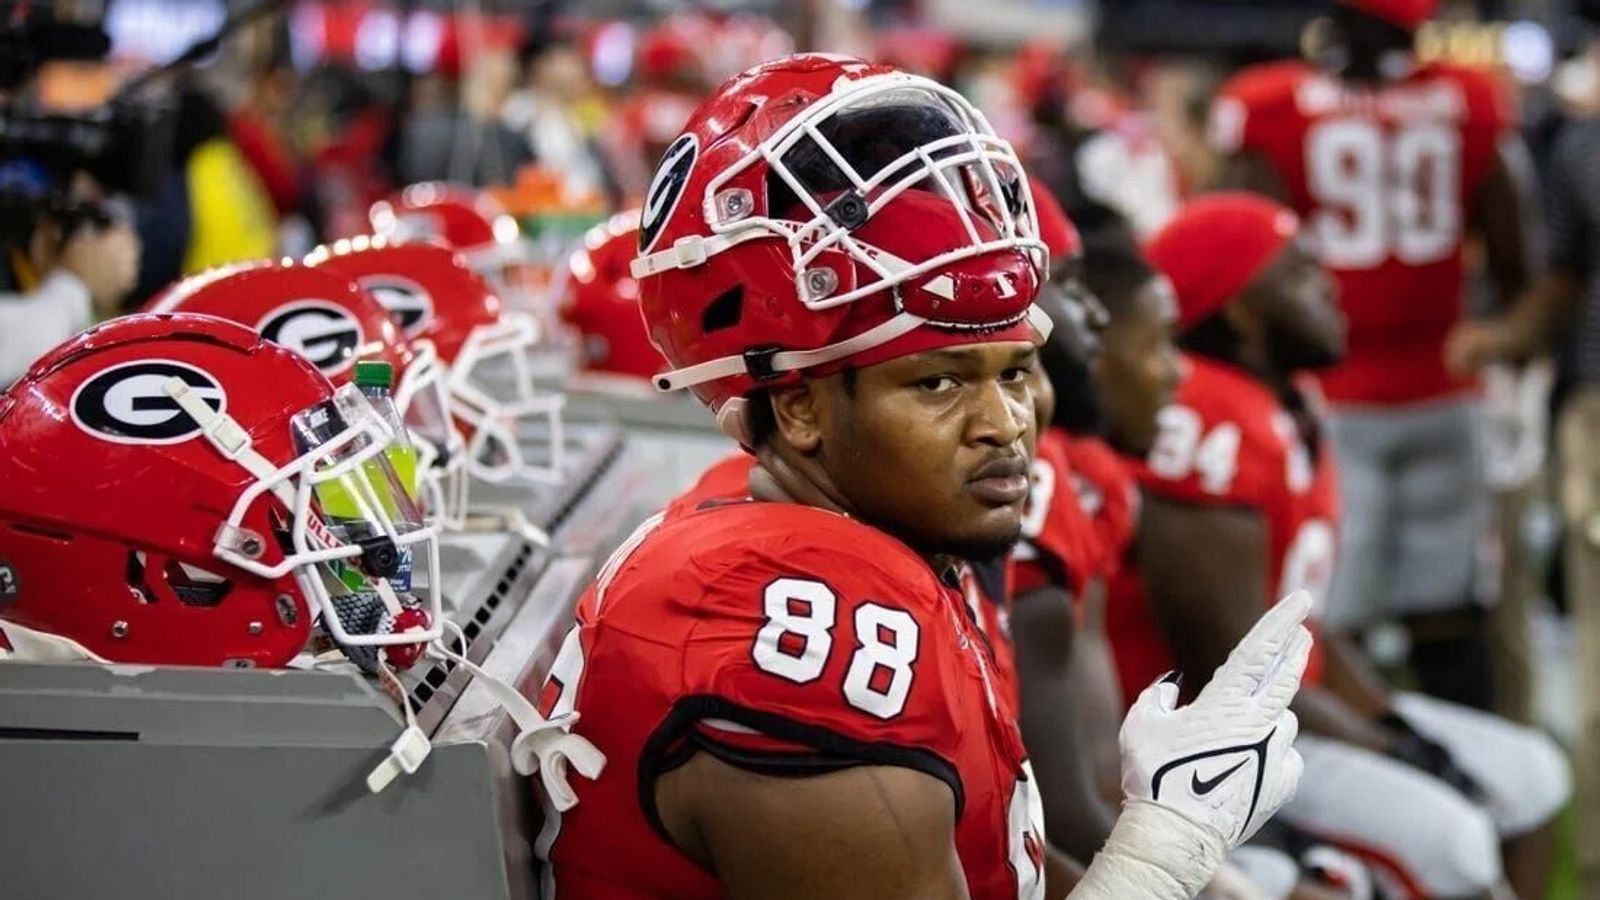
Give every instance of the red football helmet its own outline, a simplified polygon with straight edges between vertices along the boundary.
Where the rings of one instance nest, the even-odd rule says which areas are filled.
[[[406,666],[441,629],[437,544],[390,463],[394,433],[353,385],[337,389],[305,359],[230,321],[191,315],[137,315],[108,322],[55,348],[0,398],[0,586],[0,628],[15,652],[46,646],[84,658],[136,663],[281,667],[306,648],[315,617],[351,658],[371,669],[385,646],[390,664]]]
[[[201,313],[248,325],[268,339],[304,356],[337,386],[350,381],[357,358],[376,358],[390,363],[396,375],[393,397],[418,454],[419,480],[428,513],[445,527],[460,527],[466,512],[465,440],[449,418],[445,369],[429,346],[415,350],[405,341],[383,307],[349,278],[294,263],[257,262],[217,268],[174,283],[151,300],[145,311]]]
[[[732,436],[746,440],[742,397],[755,388],[793,382],[806,369],[873,364],[899,355],[973,341],[1037,339],[1031,324],[1048,327],[1031,305],[1048,265],[1023,168],[1009,145],[994,134],[982,114],[955,91],[922,77],[833,55],[800,54],[759,66],[729,81],[700,108],[663,158],[647,193],[642,214],[639,257],[632,265],[651,339],[677,369],[657,377],[659,389],[693,387]]]
[[[639,34],[635,50],[635,66],[639,79],[650,84],[667,83],[705,91],[710,86],[712,77],[706,64],[706,53],[714,38],[714,22],[702,12],[690,11],[670,16]]]
[[[637,250],[639,213],[638,209],[616,215],[590,230],[568,261],[568,275],[558,312],[581,336],[581,367],[588,371],[648,380],[668,365],[650,342],[639,309],[639,285],[628,269]]]
[[[704,93],[723,80],[760,63],[794,53],[794,40],[788,33],[769,18],[751,14],[728,15],[692,9],[673,14],[644,32],[639,39],[636,51],[636,65],[640,79],[647,84],[666,84]]]
[[[1089,365],[1100,353],[1101,334],[1109,323],[1109,315],[1104,306],[1083,281],[1083,243],[1079,231],[1056,199],[1040,180],[1030,180],[1029,185],[1039,224],[1040,236],[1050,253],[1051,273],[1035,302],[1050,315],[1054,327],[1049,339],[1063,354],[1083,365]],[[1050,351],[1041,351],[1041,358],[1047,358]]]
[[[393,242],[358,237],[315,252],[307,260],[312,266],[355,280],[374,294],[414,340],[431,345],[448,370],[447,383],[451,412],[467,426],[466,457],[471,474],[497,484],[515,480],[548,483],[560,482],[564,463],[562,411],[565,397],[558,393],[537,391],[532,384],[532,356],[540,335],[538,325],[529,314],[506,310],[488,283],[472,271],[460,254],[434,242]],[[527,456],[526,445],[548,443],[548,458],[536,462]]]
[[[373,234],[391,241],[438,240],[462,254],[473,269],[490,280],[497,290],[504,291],[516,280],[508,277],[516,269],[529,263],[531,256],[518,224],[490,194],[470,188],[438,182],[426,182],[409,186],[391,198],[377,202],[368,213]]]

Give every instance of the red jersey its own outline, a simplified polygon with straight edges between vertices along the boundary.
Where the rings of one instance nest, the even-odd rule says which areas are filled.
[[[1024,591],[1049,583],[1079,594],[1092,579],[1109,577],[1119,569],[1132,541],[1137,515],[1137,483],[1120,457],[1098,436],[1075,436],[1054,427],[1041,434],[1033,467],[1033,489],[1024,520],[1023,539],[1017,550],[1017,590]]]
[[[1014,719],[1020,715],[1020,682],[1016,670],[1014,646],[1010,624],[1012,603],[1016,595],[1017,567],[1013,553],[996,559],[963,565],[960,574],[960,591],[973,622],[977,625],[987,642],[997,691],[1009,715]]]
[[[1076,481],[1080,505],[1093,524],[1100,549],[1094,576],[1108,579],[1121,569],[1134,539],[1137,525],[1139,492],[1136,480],[1123,459],[1101,438],[1094,436],[1069,436],[1067,444],[1068,460],[1078,477]]]
[[[1040,432],[1031,471],[1032,484],[1023,519],[1022,538],[1017,547],[1017,590],[1022,593],[1046,585],[1059,586],[1077,595],[1096,571],[1101,550],[1091,517],[1084,508],[1080,489],[1081,477],[1074,471],[1069,458],[1071,438],[1061,429],[1050,428]]]
[[[1160,413],[1160,434],[1147,460],[1133,466],[1146,492],[1185,503],[1242,507],[1260,513],[1268,528],[1267,569],[1270,595],[1262,598],[1263,607],[1297,588],[1306,588],[1322,603],[1332,576],[1336,545],[1337,503],[1335,467],[1331,451],[1326,446],[1308,447],[1293,415],[1271,391],[1247,373],[1226,364],[1190,357],[1175,403]],[[1131,702],[1144,687],[1176,666],[1152,614],[1136,570],[1129,566],[1112,580],[1107,612],[1107,626],[1126,701]],[[1321,676],[1320,644],[1307,668],[1306,683],[1316,684]]]
[[[1019,693],[1009,621],[1012,599],[1016,592],[1017,567],[1011,554],[1001,559],[963,566],[960,573],[960,593],[972,618],[988,641],[993,671],[999,692],[1015,711]],[[749,474],[755,463],[754,456],[741,451],[729,455],[712,464],[693,485],[668,504],[665,514],[668,519],[714,504],[740,501],[749,499]]]
[[[1018,728],[996,697],[989,655],[958,594],[905,544],[843,515],[794,504],[751,501],[677,510],[651,519],[619,549],[578,604],[575,622],[538,698],[545,714],[581,713],[574,729],[605,754],[607,765],[597,780],[571,779],[579,803],[562,815],[549,808],[537,846],[553,896],[595,898],[717,898],[723,894],[717,879],[669,841],[657,815],[651,781],[669,766],[698,750],[765,771],[862,764],[912,767],[947,782],[956,798],[956,847],[973,898],[1043,897],[1043,820]]]
[[[1463,314],[1463,236],[1478,190],[1495,163],[1497,141],[1514,126],[1510,100],[1491,74],[1443,65],[1425,65],[1404,79],[1369,88],[1349,84],[1300,62],[1281,62],[1248,68],[1225,85],[1213,110],[1212,137],[1223,152],[1253,151],[1269,161],[1281,178],[1319,258],[1339,280],[1342,305],[1350,322],[1349,351],[1345,361],[1322,378],[1325,394],[1333,401],[1393,405],[1430,399],[1471,387],[1449,376],[1443,364],[1443,339]]]
[[[1034,459],[1034,485],[1018,546],[1018,592],[1044,585],[1058,585],[1077,595],[1093,578],[1110,578],[1121,569],[1138,522],[1139,488],[1125,461],[1099,437],[1079,436],[1052,428],[1038,436],[1038,452]]]

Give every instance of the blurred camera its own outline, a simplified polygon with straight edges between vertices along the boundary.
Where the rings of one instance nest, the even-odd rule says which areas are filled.
[[[84,175],[93,180],[98,193],[143,196],[154,192],[172,145],[174,116],[170,102],[138,91],[124,91],[98,107],[65,113],[42,108],[32,93],[41,66],[52,61],[98,62],[105,58],[111,45],[93,4],[36,4],[13,2],[0,4],[0,247],[24,246],[43,217],[55,220],[68,235],[86,223],[105,225],[112,216],[104,204],[74,187]]]

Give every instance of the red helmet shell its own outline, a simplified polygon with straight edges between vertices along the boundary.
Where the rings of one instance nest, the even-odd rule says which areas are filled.
[[[647,30],[640,36],[635,54],[639,77],[650,82],[674,81],[679,82],[700,82],[710,78],[704,57],[715,34],[715,25],[703,14],[690,12],[674,15]]]
[[[292,262],[263,262],[215,269],[172,284],[149,302],[146,312],[184,312],[211,315],[237,322],[260,332],[263,337],[303,355],[338,386],[350,381],[357,358],[376,358],[390,363],[397,378],[411,363],[413,355],[384,309],[349,278]]]
[[[108,322],[63,344],[37,362],[0,402],[0,558],[13,571],[16,592],[0,604],[0,616],[30,628],[66,637],[113,661],[159,664],[282,666],[305,647],[313,615],[292,574],[270,580],[237,568],[213,555],[218,528],[254,476],[201,437],[198,426],[159,390],[164,379],[179,376],[248,430],[258,452],[280,466],[295,458],[289,421],[298,412],[330,398],[334,387],[305,359],[232,322],[195,315],[137,315]],[[244,522],[259,534],[271,534],[268,510],[277,502],[266,498],[251,509]],[[280,549],[265,547],[263,563],[282,560]]]
[[[744,240],[692,264],[640,276],[640,304],[653,343],[673,365],[682,368],[752,353],[823,348],[881,325],[903,307],[931,320],[923,311],[942,304],[980,313],[942,333],[951,342],[976,340],[996,330],[983,322],[1019,322],[1042,278],[1043,245],[1037,242],[1030,201],[1020,197],[1021,239],[1037,249],[1037,257],[1016,249],[987,250],[866,298],[822,309],[801,299],[791,247],[782,237],[761,235]],[[788,218],[792,210],[769,208],[770,162],[752,161],[762,144],[796,118],[858,82],[877,78],[873,87],[928,92],[948,90],[892,68],[827,54],[798,54],[761,65],[729,80],[701,105],[661,161],[643,205],[639,248],[642,257],[691,248],[718,233],[711,220],[724,197],[741,204],[733,225]],[[928,189],[909,189],[899,193],[850,234],[913,263],[934,259],[949,249],[949,242],[969,240],[954,203]],[[878,282],[882,275],[836,243],[811,258],[807,268],[833,280],[836,297]],[[694,384],[695,393],[714,409],[756,387],[792,383],[800,374],[791,370],[758,380],[752,372]],[[935,281],[955,290],[934,297]],[[992,231],[972,238],[986,242],[997,236]]]
[[[311,267],[356,283],[380,303],[407,338],[431,340],[444,364],[453,365],[473,329],[500,321],[503,309],[500,299],[483,277],[473,271],[461,254],[436,241],[395,242],[358,238],[314,251],[306,260]]]
[[[1047,246],[1053,264],[1075,258],[1083,252],[1083,245],[1080,233],[1061,205],[1045,185],[1039,179],[1031,179],[1029,183],[1040,229],[1040,237]]]
[[[590,230],[568,262],[568,278],[559,313],[582,336],[582,364],[585,369],[648,379],[668,366],[650,341],[639,308],[639,286],[629,269],[637,247],[639,212],[634,210],[620,214]]]
[[[489,194],[464,187],[438,182],[424,182],[407,187],[393,196],[374,204],[368,215],[374,234],[391,239],[409,240],[432,238],[440,240],[453,249],[471,253],[511,240],[517,234],[516,223]]]

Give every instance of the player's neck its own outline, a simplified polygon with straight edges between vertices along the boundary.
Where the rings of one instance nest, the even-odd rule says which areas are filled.
[[[820,508],[852,516],[850,507],[821,467],[808,461],[793,462],[771,445],[760,448],[757,452],[757,465],[752,468],[749,483],[751,497],[760,501],[793,503]]]
[[[828,476],[825,469],[810,458],[767,445],[757,450],[757,463],[751,470],[748,486],[751,498],[758,501],[790,503],[814,507],[838,513],[865,522]],[[941,577],[958,572],[963,560],[947,553],[926,551],[908,543]],[[874,525],[895,537],[905,540],[887,529]]]

